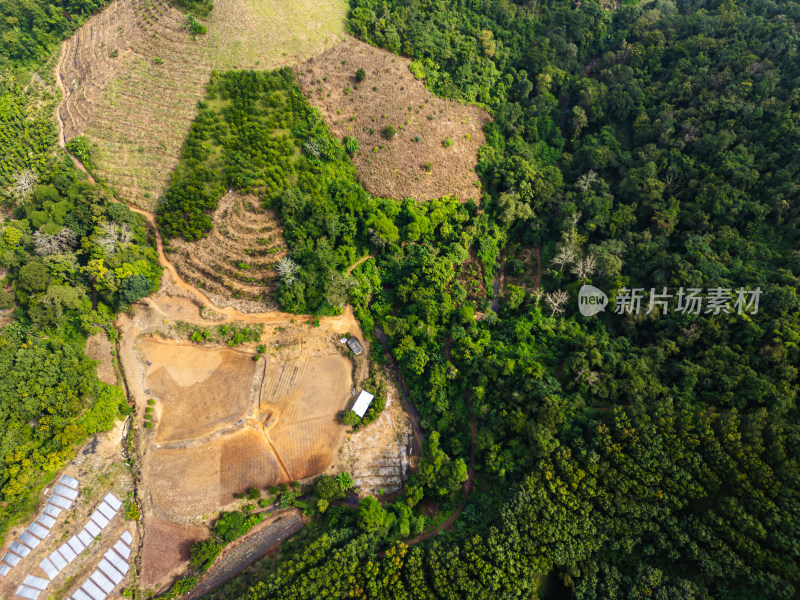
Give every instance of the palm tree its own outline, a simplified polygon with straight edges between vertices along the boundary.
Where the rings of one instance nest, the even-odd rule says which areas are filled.
[[[341,487],[344,492],[352,488],[356,484],[353,478],[348,472],[343,472],[338,474],[335,478]]]

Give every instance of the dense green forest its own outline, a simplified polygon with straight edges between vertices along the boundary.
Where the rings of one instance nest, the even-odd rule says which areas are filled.
[[[291,250],[277,297],[286,311],[331,314],[351,302],[367,336],[384,333],[426,430],[424,456],[400,497],[387,504],[368,497],[356,510],[339,502],[353,482],[321,476],[302,508],[317,518],[297,542],[285,545],[279,558],[262,561],[244,578],[213,592],[216,598],[274,599],[363,598],[408,600],[522,598],[792,599],[800,595],[800,442],[797,401],[800,358],[800,60],[800,3],[763,0],[697,0],[603,3],[593,0],[352,0],[348,23],[354,36],[412,58],[412,72],[438,95],[484,105],[493,115],[477,168],[485,190],[480,205],[447,197],[427,203],[371,197],[359,184],[344,141],[335,139],[299,92],[291,71],[216,73],[158,214],[164,237],[200,238],[211,228],[208,216],[225,188],[257,193],[279,212]],[[5,77],[0,132],[5,140],[29,140],[30,153],[4,147],[1,173],[13,214],[0,225],[0,303],[15,307],[16,323],[2,330],[0,368],[0,532],[29,507],[32,495],[81,438],[105,426],[122,404],[117,390],[98,384],[81,350],[86,335],[108,325],[114,313],[156,288],[159,271],[143,221],[84,181],[68,161],[52,160],[53,124],[23,118],[25,97],[17,80]],[[624,289],[761,289],[758,312],[677,312],[673,307],[634,314],[579,315],[575,298],[584,282],[604,290],[612,301]],[[14,66],[41,59],[71,26],[65,14],[88,14],[94,8],[11,3],[3,12],[3,61]],[[454,526],[414,546],[404,544],[462,507]],[[504,273],[497,311],[490,306],[492,281]],[[377,255],[345,277],[346,267],[370,251]],[[540,252],[540,286],[527,283]],[[474,480],[466,482],[474,449]]]
[[[74,455],[75,446],[88,436],[111,427],[118,414],[130,412],[121,388],[98,382],[94,363],[83,354],[87,336],[102,331],[114,336],[113,314],[158,288],[161,271],[143,219],[88,182],[65,155],[58,161],[51,155],[29,191],[20,196],[10,218],[0,223],[0,309],[13,308],[14,323],[0,330],[0,529],[0,536],[18,518],[35,507],[42,484]]]
[[[11,526],[35,509],[42,485],[74,455],[75,447],[90,435],[110,428],[117,417],[130,411],[121,388],[98,382],[95,366],[84,354],[87,336],[100,331],[114,336],[113,314],[158,288],[161,270],[143,219],[112,199],[106,192],[89,184],[57,146],[57,132],[53,117],[55,96],[50,58],[58,42],[99,6],[79,3],[65,7],[38,2],[3,4],[0,95],[0,310],[11,310],[12,323],[0,331],[0,539]]]
[[[286,550],[280,562],[263,561],[245,577],[249,591],[236,581],[216,593],[215,598],[554,598],[796,598],[800,587],[800,452],[797,405],[800,326],[797,183],[800,179],[800,65],[798,58],[800,6],[796,2],[624,2],[614,10],[597,2],[462,0],[352,0],[349,25],[357,37],[413,58],[412,71],[438,94],[485,105],[493,114],[478,167],[485,189],[480,208],[446,199],[426,204],[368,198],[352,207],[340,199],[334,219],[355,222],[354,248],[378,250],[378,257],[359,266],[347,291],[368,334],[376,324],[386,333],[427,431],[425,458],[400,499],[383,507],[365,501],[359,511],[331,505],[314,537]],[[758,312],[678,312],[673,306],[633,315],[605,312],[587,319],[577,312],[577,289],[590,282],[614,298],[625,288],[675,292],[681,288],[762,290]],[[476,423],[475,485],[453,529],[414,547],[405,546],[425,508],[435,504],[447,515],[464,497],[459,489],[470,454],[470,407]],[[489,309],[486,292],[498,267],[507,277],[497,313]],[[296,249],[305,229],[314,238],[325,231],[287,218],[287,233]],[[540,289],[521,283],[540,248],[543,274]]]

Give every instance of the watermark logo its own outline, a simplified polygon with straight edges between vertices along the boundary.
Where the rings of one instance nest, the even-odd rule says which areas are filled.
[[[662,315],[670,312],[692,314],[718,315],[723,314],[741,314],[757,315],[759,308],[759,303],[762,292],[759,286],[754,290],[742,288],[735,289],[715,287],[704,290],[700,288],[680,288],[675,292],[671,292],[665,287],[660,290],[653,288],[619,288],[615,301],[614,313],[619,315],[630,314],[650,314],[657,308]],[[584,284],[579,291],[578,307],[581,314],[588,317],[603,311],[608,303],[607,295],[596,287]]]
[[[592,316],[604,310],[608,303],[608,297],[603,291],[591,285],[585,284],[579,289],[578,302],[578,307],[581,314],[585,316]]]

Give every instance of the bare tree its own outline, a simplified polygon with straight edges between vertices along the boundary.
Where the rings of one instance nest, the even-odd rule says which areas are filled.
[[[119,243],[124,246],[126,246],[132,243],[134,236],[130,226],[128,223],[123,223],[119,229]]]
[[[556,255],[552,261],[552,265],[559,265],[559,271],[563,271],[564,267],[576,258],[576,253],[575,249],[572,245],[566,244],[560,247]]]
[[[38,181],[38,175],[30,169],[26,169],[13,175],[13,183],[11,189],[12,194],[20,201],[26,200],[33,190]]]
[[[300,268],[298,264],[288,257],[284,257],[278,262],[276,267],[279,274],[282,276],[285,283],[290,284],[294,282],[296,278],[295,274]]]
[[[77,242],[76,234],[71,229],[64,227],[58,234],[47,234],[37,231],[33,236],[34,247],[37,254],[44,256],[58,254],[62,254],[73,249]]]
[[[565,311],[563,306],[567,301],[569,297],[567,292],[562,290],[556,290],[545,295],[545,301],[551,309],[551,316],[557,314],[561,314]]]
[[[595,170],[591,170],[579,177],[577,184],[576,184],[579,189],[584,192],[588,190],[591,185],[598,179]]]
[[[100,236],[96,238],[96,242],[106,253],[111,254],[115,253],[119,241],[120,227],[116,223],[105,221],[100,224],[99,227],[101,234]]]
[[[589,253],[584,259],[580,259],[575,262],[571,270],[574,275],[579,279],[583,280],[591,276],[597,270],[597,260],[595,256]]]
[[[370,241],[375,245],[382,248],[386,245],[387,241],[381,237],[375,229],[370,228],[368,232],[370,236]]]

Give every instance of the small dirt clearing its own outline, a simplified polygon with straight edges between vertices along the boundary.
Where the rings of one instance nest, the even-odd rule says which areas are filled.
[[[274,455],[265,442],[264,437],[251,429],[241,429],[208,442],[184,448],[157,448],[150,452],[144,461],[143,478],[148,484],[148,489],[155,513],[159,516],[178,522],[189,522],[227,506],[235,500],[234,495],[252,487],[262,488],[284,480]]]
[[[310,476],[328,469],[347,429],[337,415],[352,402],[352,390],[367,374],[367,356],[351,357],[339,340],[345,333],[355,334],[368,349],[349,308],[343,316],[321,320],[318,327],[300,320],[298,316],[279,313],[245,314],[230,308],[217,311],[187,291],[170,270],[165,270],[162,290],[117,319],[121,333],[119,351],[129,388],[138,408],[139,450],[142,457],[142,497],[145,514],[187,525],[199,524],[218,510],[239,507],[234,494]],[[209,327],[234,320],[265,325],[261,340],[236,347],[191,343],[186,340],[186,327],[178,322]],[[151,406],[153,427],[143,428],[144,410]],[[257,361],[252,360],[259,342],[265,350]]]
[[[352,363],[347,357],[332,353],[334,341],[328,339],[329,353],[321,356],[317,351],[298,358],[304,343],[282,356],[279,350],[257,362],[252,360],[253,353],[221,347],[207,347],[153,336],[139,339],[138,347],[146,390],[156,402],[154,414],[155,429],[144,458],[143,476],[157,516],[186,523],[234,503],[235,495],[253,487],[261,488],[318,474],[328,468],[346,430],[337,416],[350,400]]]
[[[402,399],[386,368],[383,374],[390,383],[386,395],[386,405],[382,414],[376,420],[357,432],[349,435],[337,454],[334,469],[351,473],[362,496],[389,494],[399,490],[411,471],[415,468],[420,458],[418,454],[413,453],[413,430],[409,416],[404,407]]]
[[[101,381],[110,385],[115,385],[117,382],[117,376],[114,365],[114,356],[112,346],[107,336],[103,331],[92,336],[87,339],[86,354],[92,360],[98,361],[97,369],[98,377]]]
[[[449,195],[465,201],[469,198],[480,199],[479,180],[475,172],[478,148],[486,142],[482,127],[490,120],[488,114],[478,107],[437,98],[409,70],[409,60],[374,47],[348,36],[343,41],[296,67],[298,83],[311,104],[319,108],[331,130],[337,136],[352,136],[358,139],[360,147],[353,160],[364,185],[372,194],[400,199],[408,197],[423,200]],[[358,69],[364,69],[365,79],[359,83],[355,76]]]

